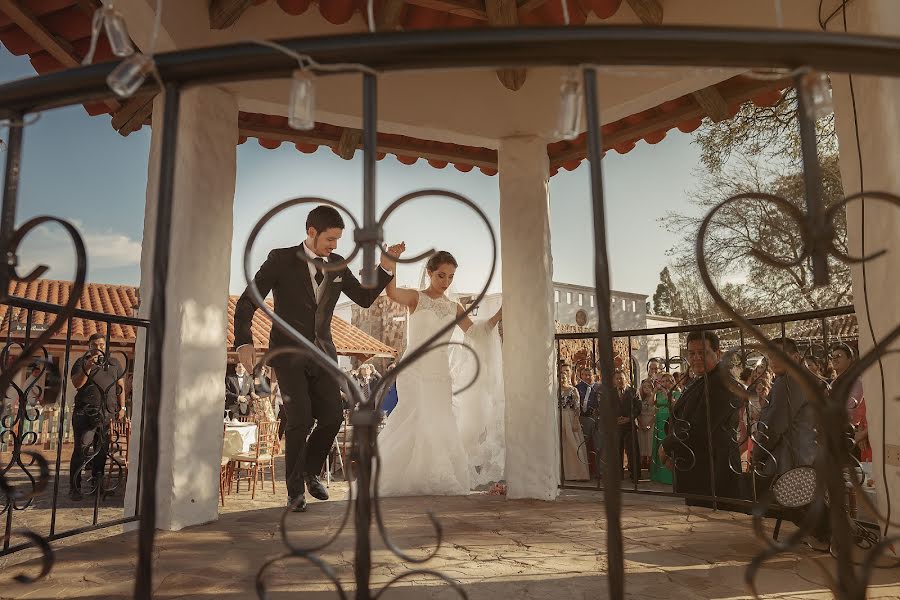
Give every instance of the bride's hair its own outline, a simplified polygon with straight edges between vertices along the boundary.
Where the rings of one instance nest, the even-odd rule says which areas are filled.
[[[446,251],[439,251],[430,257],[426,264],[426,272],[433,272],[440,268],[443,264],[450,264],[458,268],[458,264],[453,255]]]

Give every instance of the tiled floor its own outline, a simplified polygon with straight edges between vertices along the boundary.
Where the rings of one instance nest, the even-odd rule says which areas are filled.
[[[556,502],[514,500],[482,494],[459,497],[394,498],[382,500],[384,524],[395,545],[417,558],[426,555],[435,539],[425,511],[434,510],[444,529],[444,542],[436,557],[426,564],[460,583],[471,599],[608,598],[605,514],[601,496],[595,492],[565,491]],[[748,516],[686,507],[675,500],[626,495],[622,518],[627,598],[728,599],[750,597],[745,578],[748,563],[761,549]],[[252,502],[246,493],[227,498],[224,513],[216,523],[157,535],[155,598],[248,600],[256,597],[255,579],[262,564],[286,551],[278,529],[283,495],[280,482],[278,495],[264,494]],[[131,532],[59,548],[51,576],[31,586],[9,582],[18,571],[34,572],[33,563],[4,569],[0,584],[0,598],[130,598],[135,561],[135,533]],[[769,598],[828,598],[825,573],[836,569],[829,556],[800,549],[772,559],[757,577],[760,593]],[[301,558],[276,562],[265,576],[272,598],[337,598],[322,573]],[[315,544],[334,533],[345,512],[343,483],[332,485],[333,501],[312,504],[307,512],[288,516],[287,533],[295,544]],[[354,534],[352,524],[321,554],[352,597]],[[371,587],[375,589],[415,567],[387,551],[373,523]],[[456,598],[451,588],[431,577],[415,574],[383,597],[388,598]],[[874,570],[868,598],[900,598],[900,569]]]

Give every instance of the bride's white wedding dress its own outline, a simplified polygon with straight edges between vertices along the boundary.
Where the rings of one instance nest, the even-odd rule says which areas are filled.
[[[474,360],[456,356],[468,351],[452,352],[455,368],[451,369],[451,353],[447,345],[453,333],[451,329],[436,344],[443,344],[421,357],[400,373],[397,380],[398,403],[378,436],[380,461],[379,496],[442,495],[466,495],[474,486],[501,479],[503,462],[502,389],[496,391],[498,354],[488,359],[482,358],[482,369],[477,384],[459,396],[454,404],[453,389],[463,387],[472,380]],[[416,309],[408,317],[407,352],[416,349],[441,328],[451,323],[456,318],[457,304],[442,296],[434,300],[420,291]],[[483,321],[475,323],[466,334],[466,342],[476,347],[485,347],[496,341],[495,351],[500,349],[496,330]]]

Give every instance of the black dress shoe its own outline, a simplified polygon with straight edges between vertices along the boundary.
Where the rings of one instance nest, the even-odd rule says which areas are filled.
[[[318,477],[314,476],[305,475],[304,480],[306,488],[313,497],[321,501],[325,501],[329,499],[329,495],[327,490],[323,484],[319,481]]]
[[[289,496],[288,499],[287,506],[291,508],[292,512],[306,512],[307,504],[304,496],[300,495],[299,500]]]

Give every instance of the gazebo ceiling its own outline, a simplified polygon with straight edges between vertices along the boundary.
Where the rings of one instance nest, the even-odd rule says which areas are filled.
[[[641,140],[651,144],[659,143],[674,128],[687,133],[698,128],[705,117],[719,121],[733,116],[741,103],[749,100],[762,105],[776,104],[789,81],[763,81],[743,76],[735,76],[603,125],[604,149],[625,154]],[[0,41],[13,55],[27,55],[39,75],[79,65],[90,47],[92,10],[101,4],[98,0],[0,0]],[[375,17],[379,29],[404,29],[563,24],[562,7],[554,0],[374,0]],[[288,127],[285,116],[245,111],[239,114],[239,144],[253,137],[265,148],[275,148],[284,143],[294,143],[299,151],[309,153],[324,145],[348,160],[361,145],[359,129],[319,122],[313,131],[297,131]],[[497,174],[497,151],[491,148],[379,132],[379,158],[392,153],[404,164],[412,164],[421,158],[437,169],[452,164],[463,173],[478,168],[487,175]],[[225,29],[235,26],[241,18],[250,19],[265,3],[273,2],[294,19],[311,10],[311,0],[208,0],[209,29]],[[139,96],[126,101],[112,101],[84,105],[89,115],[112,114],[112,126],[124,136],[150,123],[152,96]],[[356,18],[365,27],[366,0],[318,0],[317,10],[332,26],[342,26]],[[566,0],[572,25],[583,24],[589,18],[608,19],[618,12],[624,0]],[[585,135],[573,141],[548,143],[552,175],[560,169],[574,170],[585,157]],[[657,24],[663,19],[662,0],[626,0],[641,22]],[[496,77],[510,90],[519,89],[526,79],[525,69],[500,69]],[[105,36],[101,34],[94,61],[114,60]]]

